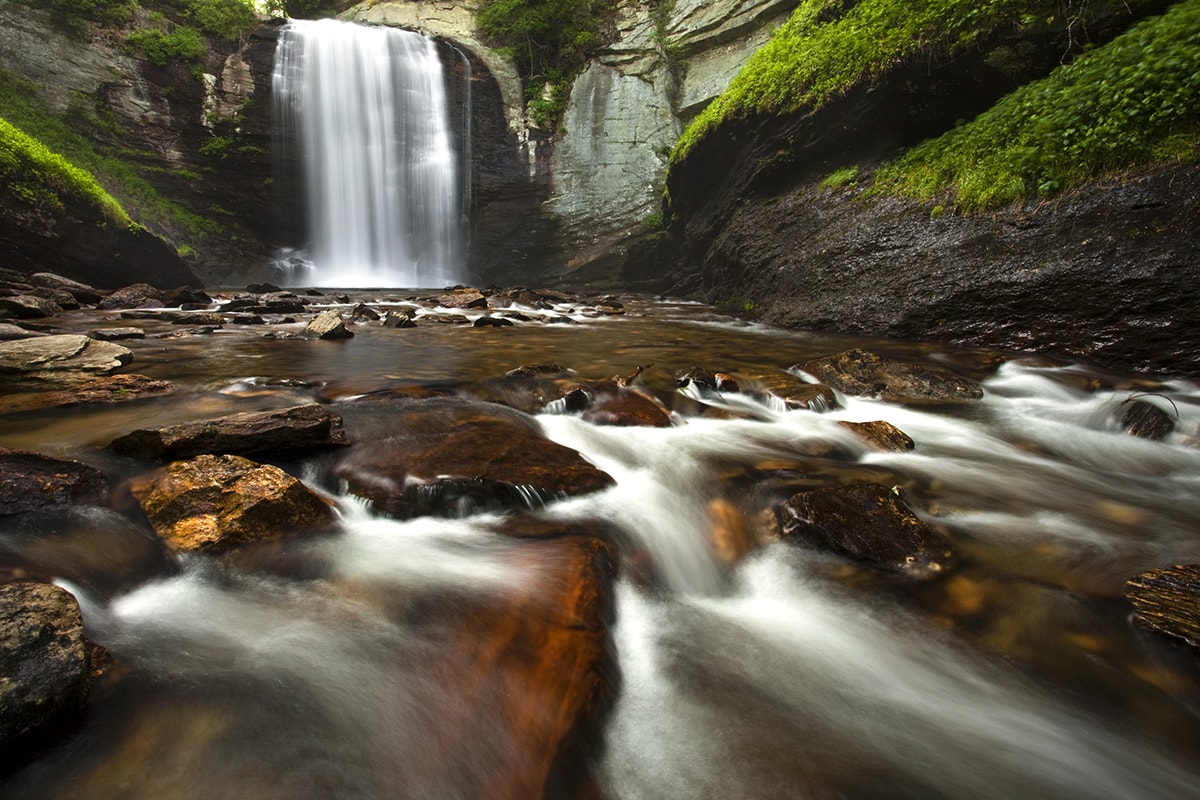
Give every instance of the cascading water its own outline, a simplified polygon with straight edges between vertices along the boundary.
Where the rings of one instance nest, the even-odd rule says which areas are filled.
[[[439,287],[463,281],[463,182],[457,156],[443,66],[434,41],[411,31],[322,20],[290,22],[282,33],[275,57],[274,90],[278,135],[283,152],[298,150],[308,221],[308,251],[302,256],[292,251],[280,260],[282,281],[294,285],[353,287]]]

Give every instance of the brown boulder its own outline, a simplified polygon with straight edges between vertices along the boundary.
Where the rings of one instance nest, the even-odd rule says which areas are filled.
[[[916,404],[927,403],[960,403],[977,401],[983,397],[983,391],[979,384],[946,370],[927,367],[880,356],[866,351],[855,349],[807,362],[802,366],[803,371],[848,395],[861,395],[876,396],[891,402]]]
[[[1121,419],[1121,429],[1130,435],[1153,440],[1162,440],[1175,429],[1175,421],[1168,414],[1157,406],[1144,400],[1132,399],[1125,401],[1122,405],[1126,407]]]
[[[277,467],[259,464],[238,456],[201,455],[192,460],[176,462],[130,480],[128,486],[154,529],[176,551],[218,552],[248,543],[282,538],[290,534],[327,526],[335,520],[328,504],[296,479]]]
[[[673,423],[670,411],[651,395],[635,388],[620,387],[614,384],[593,384],[584,385],[581,390],[588,398],[581,418],[591,423],[601,425],[627,426],[670,427]]]
[[[76,597],[55,585],[36,583],[16,583],[0,586],[0,768],[27,746],[39,744],[42,739],[79,720],[91,689],[91,648],[84,638],[82,616]]]
[[[470,288],[458,288],[442,294],[437,299],[438,304],[443,307],[460,309],[471,308],[488,308],[488,300],[480,291]]]
[[[150,378],[144,375],[130,373],[97,378],[67,389],[51,391],[30,392],[0,396],[0,412],[7,413],[37,409],[90,404],[111,404],[166,394],[175,390],[175,386],[168,382]]]
[[[97,307],[102,310],[123,309],[131,309],[162,306],[164,302],[164,296],[161,291],[147,284],[134,284],[113,291],[97,303]]]
[[[783,537],[799,539],[823,546],[877,566],[902,572],[913,577],[932,577],[944,571],[953,561],[953,549],[949,541],[912,512],[902,501],[895,490],[878,484],[859,483],[797,493],[775,509]]]
[[[282,409],[257,412],[244,412],[204,421],[187,423],[156,429],[136,430],[111,442],[109,447],[120,454],[143,459],[183,459],[202,454],[225,454],[282,459],[305,454],[324,447],[344,445],[348,443],[341,417],[319,405],[311,404]]]
[[[584,494],[612,486],[612,478],[586,461],[580,454],[543,436],[535,420],[516,411],[485,403],[427,400],[407,403],[394,421],[395,435],[349,454],[335,469],[336,476],[346,481],[351,492],[371,501],[379,510],[401,518],[430,514],[460,516],[481,510],[529,507],[560,497]]]
[[[77,461],[57,459],[37,453],[0,448],[0,515],[14,514],[52,506],[96,502],[107,494],[107,480],[100,470]]]
[[[1139,626],[1170,636],[1194,647],[1200,647],[1200,565],[1179,565],[1145,571],[1127,581],[1125,593],[1134,608],[1133,621]]]
[[[92,305],[97,304],[103,297],[103,292],[89,285],[50,272],[42,272],[29,275],[29,281],[32,285],[66,292],[72,295],[77,302]]]
[[[50,317],[60,314],[64,309],[50,299],[32,295],[14,295],[5,297],[0,296],[0,317],[7,318],[32,319]]]

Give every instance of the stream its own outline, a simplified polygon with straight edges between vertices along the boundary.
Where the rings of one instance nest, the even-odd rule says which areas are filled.
[[[658,570],[654,587],[620,572],[612,633],[621,682],[590,771],[598,796],[618,800],[729,798],[1200,798],[1200,672],[1193,652],[1133,625],[1123,583],[1143,570],[1200,561],[1200,388],[1172,376],[1133,376],[1048,357],[776,329],[728,318],[703,305],[622,295],[624,315],[601,316],[568,304],[549,311],[519,309],[529,320],[504,328],[436,324],[431,308],[412,330],[358,323],[344,342],[264,337],[266,330],[298,331],[302,324],[226,326],[206,336],[155,338],[180,326],[86,310],[54,321],[64,333],[137,324],[148,338],[124,341],[135,355],[127,369],[177,384],[174,394],[107,406],[11,411],[0,416],[0,445],[84,461],[104,469],[114,483],[148,468],[102,448],[129,430],[309,402],[332,387],[354,448],[387,431],[387,404],[355,402],[356,389],[388,381],[481,381],[528,363],[557,363],[595,381],[631,374],[675,413],[667,428],[599,426],[568,413],[536,415],[547,437],[578,452],[617,481],[609,490],[550,503],[539,513],[557,520],[602,520],[620,530],[623,550],[645,552]],[[337,503],[339,530],[234,560],[190,554],[169,568],[139,566],[125,581],[88,579],[105,554],[81,548],[59,582],[80,598],[88,635],[111,653],[119,674],[101,678],[82,729],[0,784],[5,799],[464,798],[495,765],[520,754],[485,701],[440,770],[430,765],[429,731],[462,713],[462,698],[434,667],[442,656],[435,624],[413,625],[385,609],[457,593],[483,598],[555,567],[521,555],[522,543],[495,533],[496,513],[402,521],[379,516],[323,478],[329,457],[317,455],[284,466]],[[803,544],[767,540],[731,567],[717,558],[706,534],[714,498],[739,507],[752,520],[772,496],[861,480],[900,486],[910,507],[953,541],[958,561],[943,575],[920,581]],[[983,400],[957,407],[905,406],[864,397],[839,397],[839,407],[822,413],[748,399],[700,397],[677,390],[674,373],[697,365],[737,376],[782,369],[853,347],[956,371],[983,384]],[[87,507],[56,517],[55,525],[114,542],[138,538],[137,526],[112,509]],[[1160,406],[1176,423],[1164,441],[1141,440],[1120,430],[1121,411],[1133,396]],[[888,420],[917,443],[908,453],[869,451],[837,422]],[[0,564],[32,556],[27,525],[0,519]],[[414,306],[400,292],[355,295],[379,310]]]

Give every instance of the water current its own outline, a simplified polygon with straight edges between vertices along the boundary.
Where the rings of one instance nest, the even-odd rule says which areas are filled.
[[[230,325],[206,337],[159,339],[171,326],[148,321],[129,369],[177,383],[174,395],[112,406],[11,412],[0,417],[0,444],[97,463],[115,480],[146,468],[100,448],[132,428],[310,402],[322,387],[383,381],[478,381],[528,363],[558,362],[599,381],[647,366],[637,381],[675,411],[671,428],[599,427],[568,413],[536,415],[547,436],[578,451],[617,480],[610,490],[549,504],[541,514],[558,519],[604,519],[622,531],[622,548],[648,551],[662,576],[654,589],[620,574],[613,634],[621,683],[592,769],[600,796],[617,800],[744,798],[1200,798],[1200,678],[1194,654],[1131,624],[1123,581],[1145,569],[1200,560],[1200,389],[1183,379],[1136,377],[1048,358],[771,329],[730,319],[698,305],[625,298],[625,316],[599,316],[570,304],[548,311],[521,309],[532,320],[506,329],[433,324],[434,311],[411,330],[357,324],[354,339],[334,342],[263,338],[263,327]],[[83,729],[0,786],[6,798],[457,798],[521,745],[499,741],[505,727],[484,709],[461,734],[447,770],[430,778],[427,736],[465,701],[434,673],[442,657],[437,631],[386,610],[453,592],[482,599],[552,567],[520,556],[522,543],[496,535],[494,513],[403,521],[380,517],[321,479],[326,456],[286,465],[339,504],[339,532],[232,560],[198,556],[111,586],[89,578],[90,553],[60,562],[63,583],[81,598],[87,630],[122,665],[119,678],[102,678]],[[902,487],[913,510],[949,535],[960,555],[956,566],[934,580],[916,581],[798,543],[768,542],[730,568],[715,556],[707,535],[714,498],[753,511],[765,495],[865,479]],[[735,414],[676,391],[674,371],[699,365],[740,375],[786,368],[851,346],[951,369],[983,382],[983,400],[951,410],[848,397],[830,411],[789,410],[741,398]],[[1134,393],[1170,412],[1176,431],[1159,443],[1120,431],[1120,410]],[[917,443],[908,453],[871,452],[836,422],[890,420]],[[366,447],[387,427],[388,405],[337,401],[354,447]],[[68,524],[113,537],[140,535],[116,511],[87,507]],[[0,528],[0,561],[32,556],[10,526]],[[62,324],[83,330],[129,322],[83,314]],[[405,307],[409,301],[376,293],[373,308]],[[572,324],[540,324],[543,315],[572,318]],[[837,455],[804,455],[832,441]]]

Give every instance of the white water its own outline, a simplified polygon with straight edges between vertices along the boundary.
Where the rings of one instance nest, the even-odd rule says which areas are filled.
[[[305,264],[284,279],[294,285],[354,287],[444,287],[464,280],[462,167],[457,160],[444,72],[434,41],[417,33],[391,28],[322,20],[290,22],[283,32],[276,53],[274,90],[277,118],[283,140],[297,139],[302,147],[310,241],[306,258],[292,257],[291,262]]]

